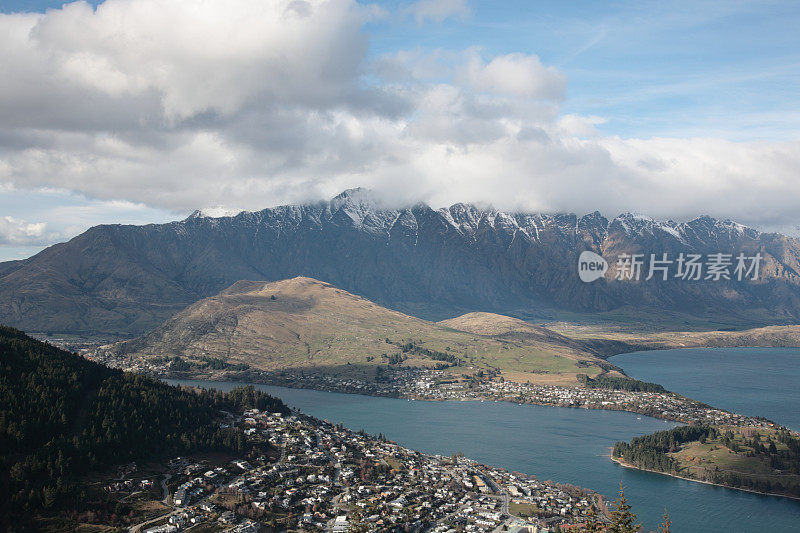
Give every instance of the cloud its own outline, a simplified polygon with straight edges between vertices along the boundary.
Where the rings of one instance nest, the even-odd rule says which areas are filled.
[[[44,14],[0,15],[0,48],[7,52],[0,64],[0,182],[20,189],[57,188],[85,195],[113,211],[113,201],[183,213],[214,204],[255,210],[271,205],[330,197],[347,187],[367,186],[398,203],[424,200],[438,206],[461,201],[488,202],[505,209],[590,212],[599,209],[609,216],[631,209],[659,217],[686,218],[705,213],[761,225],[791,223],[800,206],[795,180],[800,163],[800,142],[734,142],[710,139],[629,139],[605,136],[595,127],[606,119],[564,113],[566,74],[530,54],[488,55],[484,50],[408,50],[369,59],[365,25],[377,12],[350,0],[204,1],[108,0],[94,9],[81,1]],[[4,232],[32,240],[20,215]],[[435,20],[430,2],[421,12]]]
[[[580,138],[593,137],[597,137],[601,134],[595,127],[606,122],[605,118],[597,116],[584,116],[572,114],[562,115],[558,122],[559,127],[566,133]]]
[[[97,200],[62,189],[50,188],[17,188],[7,183],[0,185],[0,234],[0,261],[29,257],[50,244],[68,239],[86,230],[92,226],[111,222],[121,224],[141,224],[167,222],[180,217],[181,213],[151,208],[145,205],[121,200]]]
[[[556,68],[544,66],[537,56],[515,53],[496,57],[487,63],[476,54],[471,59],[466,67],[464,75],[470,84],[479,92],[487,92],[525,97],[559,100],[563,98],[566,85],[566,76]]]
[[[428,20],[439,23],[449,18],[465,18],[471,13],[467,0],[419,0],[409,6],[407,10],[414,18],[419,25]]]
[[[30,124],[32,119],[28,114],[47,98],[54,102],[32,118],[61,117],[69,110],[56,111],[65,101],[79,106],[87,125],[97,120],[98,113],[113,115],[102,120],[102,126],[115,119],[120,127],[148,123],[154,126],[178,123],[199,115],[229,117],[258,102],[288,105],[327,106],[353,90],[352,84],[367,47],[366,35],[360,30],[367,13],[351,2],[340,1],[274,1],[231,0],[224,2],[196,2],[177,0],[166,3],[155,0],[110,0],[94,8],[82,1],[42,14],[13,15],[0,17],[0,27],[5,35],[4,50],[11,52],[0,67],[6,80],[0,87],[0,112],[5,119]],[[74,125],[73,120],[66,120],[64,126]]]
[[[9,216],[5,216],[0,219],[0,244],[31,245],[40,244],[47,241],[50,236],[46,234],[47,224],[43,222],[32,223]]]

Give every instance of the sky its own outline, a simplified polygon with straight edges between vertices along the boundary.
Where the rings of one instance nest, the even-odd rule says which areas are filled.
[[[663,219],[685,220],[704,214],[731,219],[760,229],[798,234],[800,215],[800,4],[792,1],[528,1],[426,0],[411,1],[299,0],[112,0],[74,3],[0,0],[0,260],[24,258],[100,223],[151,223],[183,218],[197,208],[216,206],[253,210],[282,204],[327,199],[350,187],[369,187],[386,202],[401,205],[423,200],[436,208],[458,202],[477,202],[505,210],[590,212],[598,210],[608,217],[631,211]]]

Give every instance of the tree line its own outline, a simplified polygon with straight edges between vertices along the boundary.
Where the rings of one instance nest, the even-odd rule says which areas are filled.
[[[0,516],[0,526],[18,523],[21,517],[80,505],[83,499],[77,481],[87,473],[121,463],[200,451],[247,452],[247,443],[241,434],[232,429],[220,427],[221,410],[235,412],[254,407],[273,412],[290,412],[282,402],[250,387],[225,393],[214,390],[199,391],[171,386],[150,378],[109,368],[29,337],[16,329],[0,326]]]
[[[622,458],[627,463],[639,468],[648,469],[675,475],[680,475],[731,487],[763,492],[800,496],[800,483],[797,476],[800,472],[800,438],[785,430],[762,434],[754,430],[741,429],[737,433],[713,426],[703,425],[699,426],[683,426],[632,439],[630,443],[616,442],[612,454],[614,458]],[[702,443],[712,442],[715,446],[724,446],[734,453],[755,459],[772,471],[771,475],[759,474],[756,470],[752,473],[725,471],[718,467],[708,468],[696,473],[685,470],[680,463],[669,454],[679,451],[682,445],[696,441]]]
[[[438,361],[446,362],[456,366],[463,364],[463,362],[460,358],[453,354],[423,347],[411,342],[400,344],[397,345],[403,353],[411,353],[432,359]]]
[[[158,364],[168,364],[171,371],[217,370],[245,371],[250,369],[249,365],[245,363],[231,363],[221,358],[216,357],[204,356],[199,357],[198,360],[186,360],[177,355],[172,357],[156,357],[152,358],[152,362]]]
[[[664,393],[668,392],[664,387],[656,383],[646,382],[626,377],[600,376],[592,378],[585,374],[578,374],[578,379],[580,383],[588,388],[597,389],[603,389],[620,390],[632,392],[643,392]]]

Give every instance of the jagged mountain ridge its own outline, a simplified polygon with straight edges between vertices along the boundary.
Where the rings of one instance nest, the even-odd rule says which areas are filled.
[[[139,333],[153,327],[186,306],[243,279],[273,281],[302,275],[323,280],[387,307],[427,318],[443,318],[476,310],[518,315],[547,308],[586,312],[607,311],[626,306],[651,306],[692,314],[714,312],[746,315],[756,311],[787,322],[800,318],[800,242],[784,235],[763,233],[726,220],[701,217],[688,222],[660,222],[639,215],[623,214],[609,221],[597,212],[586,215],[509,213],[462,203],[438,210],[422,204],[400,209],[383,207],[366,190],[348,190],[327,202],[282,206],[217,218],[198,212],[184,220],[164,224],[95,226],[68,242],[55,245],[26,260],[0,264],[0,322],[33,331]],[[621,252],[763,252],[763,283],[741,285],[708,282],[617,283],[600,280],[589,285],[579,281],[576,270],[577,255],[588,248],[610,258]]]

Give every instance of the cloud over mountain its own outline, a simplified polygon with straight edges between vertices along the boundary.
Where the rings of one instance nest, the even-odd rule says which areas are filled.
[[[609,215],[631,209],[662,217],[689,217],[704,212],[762,225],[790,222],[800,206],[795,177],[800,164],[800,142],[734,142],[712,139],[628,139],[600,135],[595,128],[604,118],[562,114],[567,82],[564,72],[526,53],[492,55],[481,49],[396,52],[370,56],[368,24],[386,14],[380,9],[347,0],[205,1],[108,0],[95,9],[81,1],[41,14],[0,15],[0,47],[7,52],[0,66],[0,181],[18,188],[57,187],[102,199],[123,200],[182,211],[213,204],[255,209],[269,205],[327,197],[344,188],[362,184],[400,203],[421,199],[440,206],[457,201],[484,201],[505,209],[588,211],[599,209]],[[434,21],[467,12],[464,2],[421,2],[412,6],[418,20]]]

